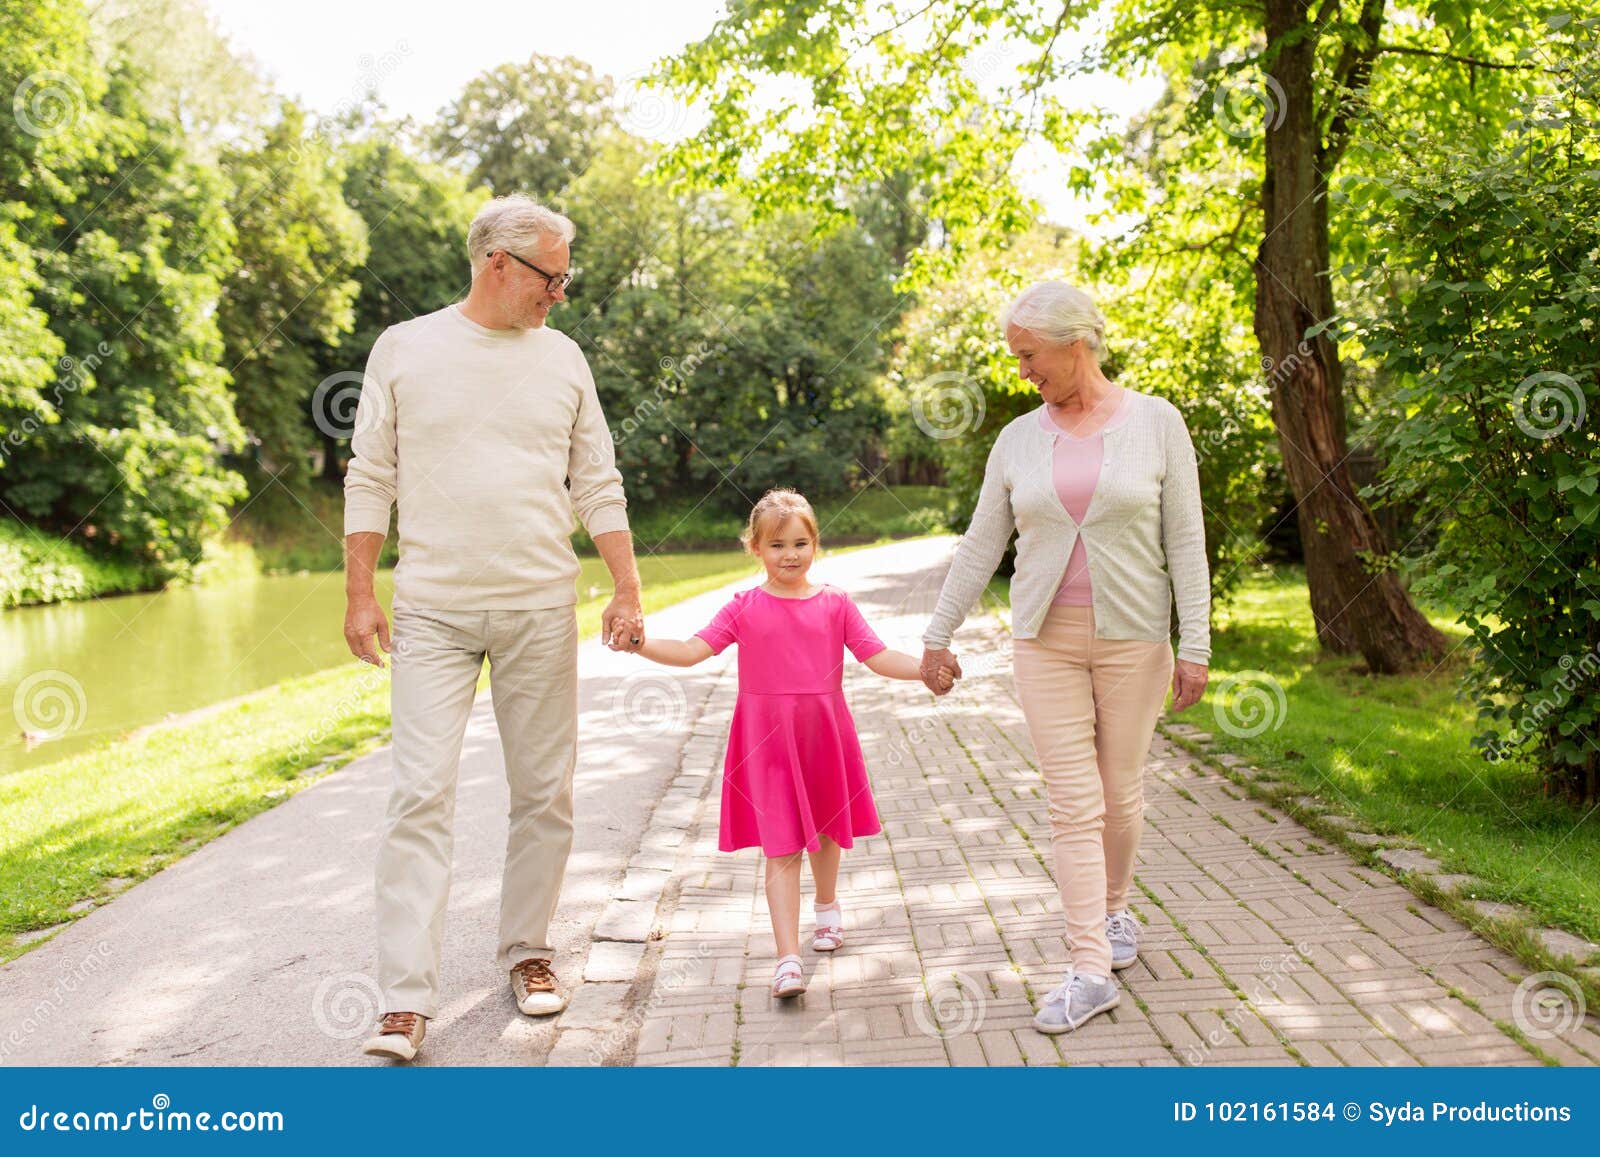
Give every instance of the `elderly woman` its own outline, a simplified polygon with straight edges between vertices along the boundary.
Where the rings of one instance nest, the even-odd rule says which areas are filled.
[[[1195,452],[1182,415],[1165,399],[1114,384],[1100,370],[1105,323],[1087,293],[1055,280],[1027,288],[1000,318],[1021,377],[1038,389],[1043,404],[1004,426],[990,452],[976,510],[955,554],[926,634],[923,675],[937,695],[941,667],[960,675],[948,643],[1000,562],[1013,531],[1019,540],[1012,594],[1015,685],[1048,794],[1054,858],[1071,956],[1065,979],[1046,998],[1033,1023],[1043,1033],[1067,1032],[1120,1003],[1111,972],[1135,963],[1138,924],[1126,907],[1142,825],[1142,770],[1170,679],[1175,711],[1194,705],[1205,688],[1209,658],[1209,582]],[[1176,661],[1171,644],[1171,608],[1175,599],[1180,627]]]

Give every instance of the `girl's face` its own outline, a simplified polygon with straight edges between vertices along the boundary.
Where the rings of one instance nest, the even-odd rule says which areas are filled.
[[[769,518],[754,543],[766,569],[769,581],[776,584],[803,586],[806,580],[806,574],[813,561],[816,543],[805,521],[796,515],[789,515],[781,520]]]

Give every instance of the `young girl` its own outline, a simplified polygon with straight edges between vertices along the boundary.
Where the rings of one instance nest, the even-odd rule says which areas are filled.
[[[854,724],[841,689],[844,647],[877,675],[919,681],[919,661],[908,654],[886,649],[843,589],[810,584],[807,575],[818,546],[818,523],[810,504],[792,489],[775,489],[765,494],[752,511],[741,541],[765,566],[768,581],[736,596],[690,640],[649,640],[637,652],[650,660],[673,666],[692,666],[739,643],[739,689],[726,754],[720,816],[720,851],[760,846],[766,858],[765,884],[778,955],[771,993],[780,998],[806,991],[799,947],[801,852],[809,852],[816,889],[813,951],[832,952],[843,946],[842,913],[835,892],[842,849],[881,830]]]

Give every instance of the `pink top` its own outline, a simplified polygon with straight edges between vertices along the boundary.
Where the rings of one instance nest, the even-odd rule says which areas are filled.
[[[1045,405],[1040,412],[1041,425],[1055,435],[1053,459],[1053,481],[1060,502],[1075,522],[1081,524],[1087,514],[1100,474],[1104,456],[1104,432],[1123,416],[1127,408],[1128,392],[1124,393],[1110,419],[1095,434],[1080,438],[1067,433],[1052,418],[1050,405]],[[1084,541],[1081,535],[1075,541],[1061,582],[1052,601],[1052,605],[1092,606],[1092,588]]]
[[[886,648],[844,589],[824,584],[819,592],[807,598],[784,598],[756,587],[737,593],[698,634],[718,654],[732,642],[740,645],[738,671],[739,689],[742,694],[830,694],[842,690],[843,652],[846,648],[861,663]]]

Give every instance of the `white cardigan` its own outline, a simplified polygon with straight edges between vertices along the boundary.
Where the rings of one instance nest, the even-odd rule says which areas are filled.
[[[1102,469],[1081,528],[1061,504],[1054,483],[1054,446],[1059,434],[1043,428],[1040,406],[1004,426],[991,449],[976,510],[956,551],[923,642],[928,648],[945,648],[996,570],[1013,532],[1018,535],[1018,557],[1011,589],[1013,637],[1035,639],[1055,596],[1079,533],[1085,540],[1097,639],[1170,640],[1174,595],[1180,628],[1177,658],[1208,665],[1210,591],[1196,455],[1181,412],[1166,399],[1129,390],[1127,413],[1105,428]]]

